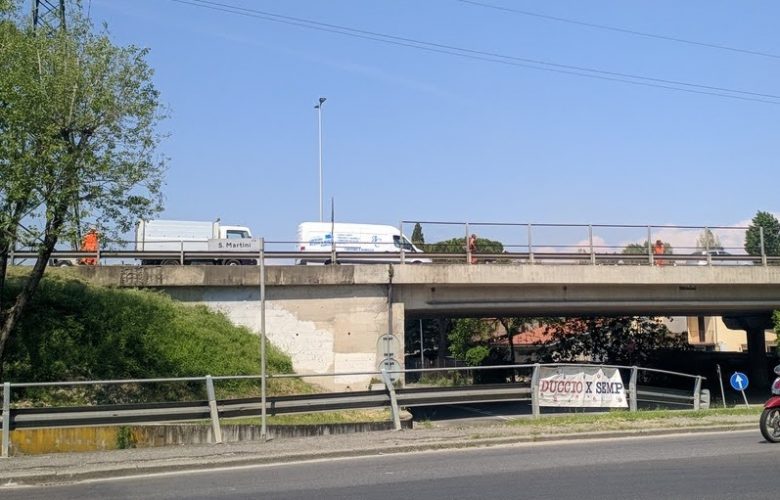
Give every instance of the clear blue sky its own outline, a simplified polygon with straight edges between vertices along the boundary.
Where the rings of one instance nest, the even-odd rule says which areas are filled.
[[[759,210],[780,213],[777,176],[780,145],[780,98],[760,98],[772,102],[754,102],[574,76],[441,54],[293,26],[162,0],[84,0],[95,23],[107,22],[115,43],[148,47],[157,85],[172,116],[162,126],[170,135],[161,149],[170,158],[163,218],[210,219],[245,225],[268,239],[294,239],[298,222],[318,219],[317,98],[328,97],[323,111],[325,200],[335,197],[337,221],[398,224],[401,219],[557,223],[728,225],[745,223]],[[762,56],[638,36],[476,6],[453,0],[215,0],[226,4],[374,32],[515,57],[780,96],[779,2],[749,2],[656,0],[587,2],[483,0],[496,5],[551,16],[766,53]]]

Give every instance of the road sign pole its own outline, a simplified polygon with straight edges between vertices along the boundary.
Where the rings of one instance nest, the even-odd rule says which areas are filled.
[[[722,401],[723,408],[726,408],[726,403],[725,394],[721,369],[719,364],[716,364],[717,371],[720,388],[721,389]]]

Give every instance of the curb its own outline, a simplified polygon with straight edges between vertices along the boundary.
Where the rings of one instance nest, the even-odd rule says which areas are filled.
[[[388,445],[327,451],[311,451],[272,455],[267,455],[249,452],[210,455],[194,458],[171,459],[167,458],[125,463],[119,466],[96,470],[78,470],[75,465],[67,470],[61,469],[57,472],[43,472],[32,470],[0,472],[0,487],[43,485],[60,485],[82,481],[134,476],[157,473],[180,472],[243,466],[293,463],[300,461],[397,454],[428,451],[435,451],[549,442],[582,441],[601,439],[662,436],[666,435],[758,429],[754,423],[735,423],[735,424],[648,429],[638,429],[552,435],[548,434],[534,434],[470,439],[466,434],[458,441],[449,437],[442,441],[422,442],[411,444]]]

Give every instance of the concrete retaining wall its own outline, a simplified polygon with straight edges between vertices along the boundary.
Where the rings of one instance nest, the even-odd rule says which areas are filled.
[[[45,454],[63,452],[80,452],[112,450],[129,447],[137,448],[195,444],[207,444],[212,442],[212,429],[210,425],[181,424],[175,425],[111,427],[51,428],[45,429],[19,429],[11,431],[10,449],[11,455],[22,455]],[[267,433],[269,438],[285,438],[343,434],[394,429],[393,421],[333,424],[299,425],[275,425],[267,426]],[[261,441],[261,425],[222,425],[223,442]],[[403,428],[412,428],[412,420],[408,414],[401,422]]]

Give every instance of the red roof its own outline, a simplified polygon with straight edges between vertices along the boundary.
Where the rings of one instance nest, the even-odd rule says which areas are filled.
[[[513,337],[513,341],[514,345],[530,345],[549,342],[553,337],[552,333],[547,332],[546,326],[539,326],[525,331],[516,333]]]
[[[545,326],[538,326],[527,330],[513,334],[513,343],[515,346],[530,345],[549,342],[552,338],[552,333],[548,333]],[[506,336],[497,337],[495,341],[498,344],[507,344]]]

